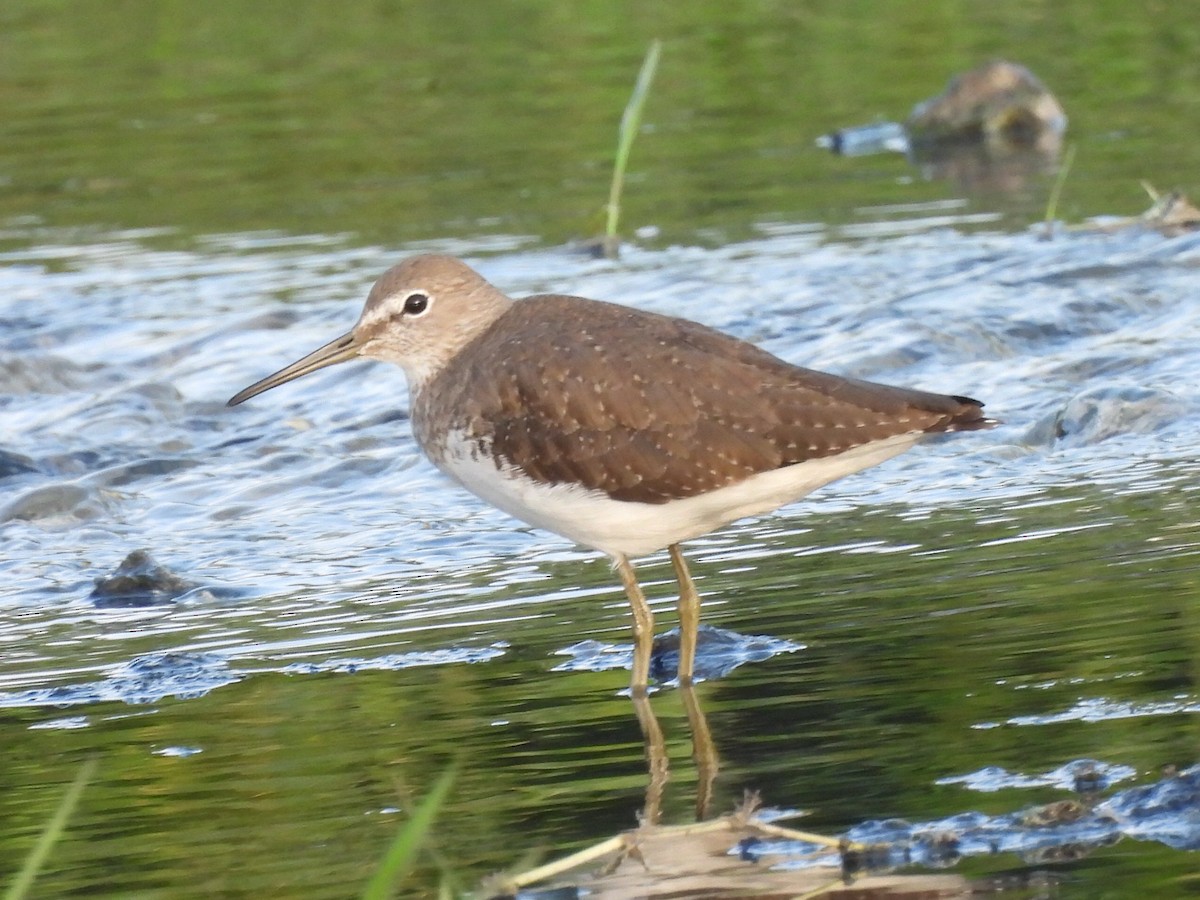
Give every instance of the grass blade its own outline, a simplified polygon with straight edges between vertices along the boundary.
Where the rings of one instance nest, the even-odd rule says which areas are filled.
[[[416,854],[427,837],[434,819],[442,806],[456,774],[456,765],[446,770],[414,812],[408,822],[402,827],[393,840],[362,895],[363,900],[387,900],[392,897],[396,885],[409,871]]]
[[[33,849],[26,858],[22,867],[16,878],[4,895],[4,900],[23,900],[28,894],[38,874],[54,846],[61,837],[74,810],[83,792],[95,773],[99,761],[93,757],[81,766],[75,778],[62,797],[54,814],[43,830]]]
[[[656,39],[651,44],[645,57],[633,91],[623,113],[619,127],[618,144],[608,202],[605,238],[607,244],[613,243],[616,238],[625,171],[633,141],[640,125],[641,116],[658,63],[661,51],[661,41]]]
[[[1048,200],[1044,220],[1047,235],[1057,214],[1057,208],[1065,182],[1074,161],[1076,146],[1072,143],[1067,149],[1064,159],[1056,175]]]

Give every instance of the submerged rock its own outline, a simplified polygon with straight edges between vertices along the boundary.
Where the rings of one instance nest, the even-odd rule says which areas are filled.
[[[780,653],[788,653],[804,649],[804,645],[773,637],[746,635],[702,623],[698,628],[694,676],[698,680],[712,680],[724,677],[743,664],[764,661]],[[679,628],[675,628],[655,637],[652,646],[650,665],[651,677],[660,682],[667,682],[675,678],[679,658],[680,640]]]
[[[1091,445],[1116,436],[1129,433],[1150,433],[1172,425],[1192,412],[1190,404],[1182,398],[1160,388],[1130,385],[1126,386],[1099,386],[1082,392],[1069,399],[1062,408],[1044,417],[1029,430],[1025,439],[1033,444],[1079,446]]]
[[[156,563],[145,550],[136,550],[128,554],[112,575],[97,578],[89,598],[99,606],[143,606],[170,601],[198,587]]]
[[[713,680],[723,677],[743,664],[764,661],[776,655],[806,649],[805,645],[771,637],[746,635],[702,623],[698,629],[694,676],[697,681]],[[603,671],[618,668],[628,668],[632,658],[632,646],[610,644],[588,639],[557,651],[557,655],[572,657],[569,661],[554,667],[554,671]],[[651,650],[650,675],[656,682],[669,682],[675,678],[679,654],[679,629],[675,628],[655,637]]]
[[[61,482],[36,486],[4,504],[0,505],[0,522],[17,521],[34,522],[44,528],[69,527],[76,523],[95,519],[102,515],[103,510],[95,491],[87,486],[72,482]]]

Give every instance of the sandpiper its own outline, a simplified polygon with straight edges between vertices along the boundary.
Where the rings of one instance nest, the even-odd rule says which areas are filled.
[[[375,283],[353,330],[231,397],[229,406],[322,368],[362,356],[397,364],[407,374],[415,439],[434,464],[468,490],[513,516],[611,556],[633,611],[633,690],[646,691],[654,621],[629,559],[667,548],[680,586],[679,684],[692,681],[700,602],[679,544],[747,516],[773,511],[838,478],[885,461],[933,433],[984,429],[995,425],[975,399],[888,386],[797,367],[741,340],[693,322],[581,297],[545,294],[514,301],[456,258],[421,254],[392,267]]]

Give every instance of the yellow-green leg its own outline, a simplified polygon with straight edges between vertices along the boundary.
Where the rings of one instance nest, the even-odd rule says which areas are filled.
[[[678,605],[680,637],[680,643],[677,682],[682,686],[691,684],[694,676],[694,665],[700,615],[700,599],[690,575],[684,558],[678,544],[672,544],[668,548],[680,589]]]
[[[634,644],[631,683],[631,691],[636,695],[645,693],[647,689],[654,627],[653,615],[638,582],[635,572],[627,557],[620,555],[613,557],[632,611]]]

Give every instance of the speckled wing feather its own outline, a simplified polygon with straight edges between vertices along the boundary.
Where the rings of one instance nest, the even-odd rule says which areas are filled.
[[[883,386],[795,367],[750,344],[692,322],[582,298],[542,295],[519,301],[438,375],[437,388],[420,392],[414,402],[427,405],[419,419],[449,421],[452,428],[535,480],[549,484],[576,483],[619,500],[657,503],[697,495],[779,467],[828,456],[902,433],[968,430],[990,426],[976,400]],[[433,435],[417,436],[436,459]]]

